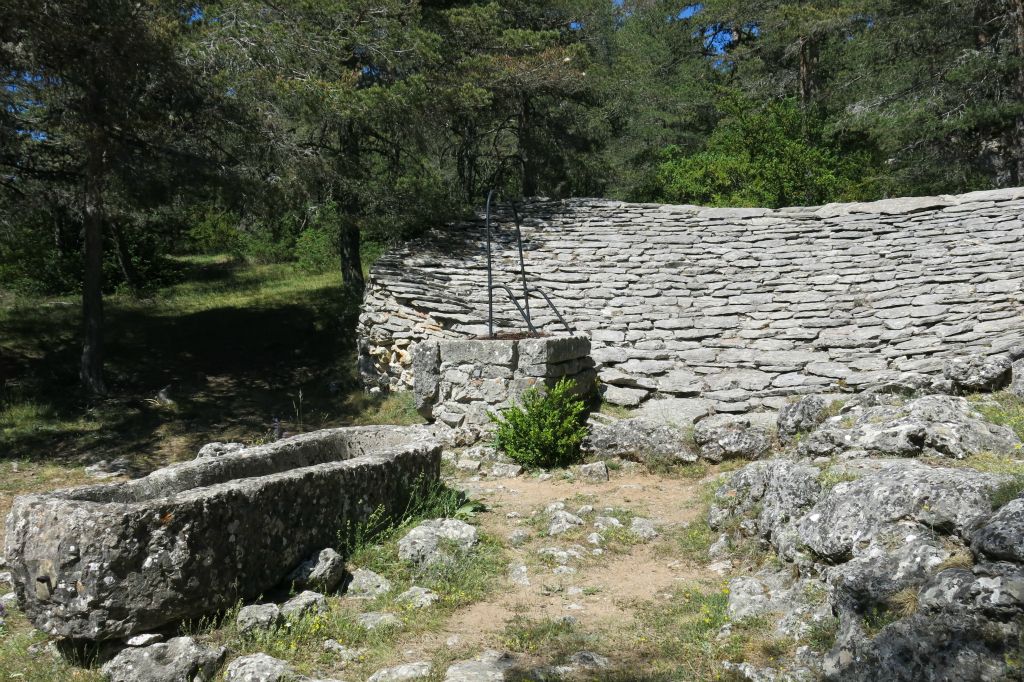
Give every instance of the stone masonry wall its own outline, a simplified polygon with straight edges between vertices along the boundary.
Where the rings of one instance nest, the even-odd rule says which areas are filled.
[[[561,378],[574,380],[577,394],[585,396],[593,394],[596,376],[593,361],[589,358],[590,342],[586,336],[563,336],[543,338],[434,341],[430,339],[418,343],[413,352],[413,372],[416,378],[414,391],[418,410],[426,418],[439,421],[451,427],[470,426],[480,427],[490,424],[488,411],[497,411],[516,402],[525,390],[538,386],[552,386]]]
[[[904,373],[938,374],[945,358],[970,352],[998,353],[1024,339],[1024,222],[1024,188],[959,195],[782,209],[724,209],[628,203],[600,200],[532,201],[521,206],[526,266],[530,283],[543,287],[576,330],[589,333],[606,400],[631,405],[654,396],[702,396],[713,401],[720,412],[779,407],[788,395],[861,389],[890,381]],[[360,322],[361,370],[370,388],[400,390],[412,386],[412,346],[426,338],[466,338],[486,333],[487,298],[483,221],[479,220],[449,226],[385,255],[373,268]],[[511,212],[506,208],[495,219],[495,281],[516,288],[516,253]],[[499,328],[522,330],[524,325],[510,304],[497,295],[496,310]],[[556,320],[533,299],[535,319],[543,329],[558,331]]]

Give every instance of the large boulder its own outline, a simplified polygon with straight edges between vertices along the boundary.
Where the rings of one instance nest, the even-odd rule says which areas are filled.
[[[806,457],[835,456],[862,457],[866,455],[901,457],[924,456],[962,458],[987,452],[1013,453],[1020,441],[1010,428],[993,424],[985,420],[965,398],[945,395],[929,395],[907,402],[893,396],[869,396],[858,404],[846,407],[842,415],[831,417],[799,442],[796,453]]]
[[[802,398],[795,402],[788,403],[780,409],[777,419],[777,430],[779,439],[782,444],[786,445],[792,442],[798,434],[810,432],[832,414],[832,406],[838,401],[819,395],[810,395]]]
[[[809,664],[826,679],[871,682],[875,680],[1009,680],[1017,673],[1020,637],[1024,634],[1024,570],[1020,549],[1024,535],[1024,497],[992,511],[993,491],[1008,479],[1004,476],[965,469],[933,467],[914,460],[857,459],[815,466],[781,459],[755,462],[732,474],[718,492],[709,516],[711,525],[733,539],[757,542],[776,551],[783,565],[730,581],[729,606],[731,617],[771,616],[778,636],[805,637],[812,629],[835,628],[835,644],[822,656],[799,656],[783,664],[780,679],[800,675]]]
[[[178,637],[165,642],[143,647],[131,647],[124,649],[102,666],[102,674],[111,682],[205,682],[214,678],[227,653],[224,647],[211,648],[200,644],[190,637]]]
[[[818,556],[834,561],[851,556],[855,548],[862,543],[868,543],[883,529],[899,522],[910,521],[967,540],[973,527],[991,514],[991,494],[1001,481],[998,476],[967,469],[934,468],[913,460],[872,462],[859,472],[850,472],[854,479],[840,482],[828,489],[797,524],[801,541]]]
[[[943,369],[944,376],[952,382],[954,390],[965,393],[995,391],[1004,387],[1010,382],[1012,361],[1009,356],[1005,355],[986,356],[975,354],[952,359],[946,362]]]
[[[236,618],[236,627],[239,633],[244,635],[273,629],[282,623],[282,614],[278,605],[270,603],[244,606],[240,609]]]
[[[1024,497],[1019,497],[1005,505],[972,534],[971,547],[975,554],[992,561],[1008,561],[1024,564]]]
[[[315,552],[337,541],[338,529],[362,523],[379,508],[389,515],[402,513],[410,496],[440,476],[440,446],[425,428],[376,426],[333,429],[310,433],[224,455],[173,465],[132,481],[17,497],[8,518],[5,550],[22,610],[35,626],[53,636],[90,640],[120,639],[159,628],[182,619],[198,618],[269,592],[286,579],[292,569]]]
[[[681,462],[694,462],[698,459],[696,453],[692,452],[682,429],[657,421],[640,417],[626,419],[612,420],[591,420],[589,434],[583,445],[584,452],[603,458],[616,457],[641,462],[647,462],[653,460],[667,460]]]
[[[738,458],[755,459],[767,452],[771,446],[771,437],[765,429],[751,425],[749,418],[726,415],[712,415],[694,423],[693,438],[699,449],[700,458],[716,463],[728,459]]]

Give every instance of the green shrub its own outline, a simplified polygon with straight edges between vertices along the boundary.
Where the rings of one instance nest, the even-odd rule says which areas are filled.
[[[563,378],[546,394],[535,388],[528,389],[522,396],[522,405],[503,410],[501,416],[489,413],[491,420],[497,424],[495,446],[504,451],[517,462],[527,467],[560,467],[580,461],[580,444],[587,435],[584,414],[586,408],[584,402],[574,394],[575,382]]]
[[[327,230],[312,228],[305,230],[297,237],[295,249],[299,267],[306,272],[320,273],[338,267],[339,253],[336,243],[336,237]]]
[[[200,214],[188,229],[185,245],[189,251],[202,254],[225,253],[237,253],[241,247],[240,242],[241,237],[237,226],[240,220],[237,216],[230,212],[216,210],[211,208]]]

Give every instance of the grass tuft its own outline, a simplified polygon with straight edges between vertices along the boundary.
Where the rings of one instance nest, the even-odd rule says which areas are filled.
[[[1001,391],[996,393],[972,395],[969,399],[973,406],[986,420],[998,425],[1007,426],[1011,428],[1021,440],[1024,440],[1024,400],[1008,391]]]

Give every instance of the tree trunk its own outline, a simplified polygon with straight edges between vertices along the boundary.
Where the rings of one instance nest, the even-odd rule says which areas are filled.
[[[345,290],[357,299],[361,300],[365,290],[365,283],[363,275],[360,250],[360,233],[358,227],[350,217],[344,217],[339,236],[339,244],[341,271]]]
[[[1015,92],[1018,102],[1024,102],[1024,0],[1012,0],[1012,9],[1011,13],[1015,39],[1015,51],[1019,64]],[[1009,152],[1008,166],[1012,177],[1011,184],[1018,185],[1024,183],[1024,114],[1018,114],[1015,123],[1012,135],[1013,143]]]
[[[808,107],[812,102],[816,93],[815,82],[815,73],[818,60],[818,49],[815,41],[809,37],[799,37],[800,55],[799,74],[801,103],[804,108]]]
[[[120,226],[113,222],[110,226],[115,246],[117,250],[117,258],[118,264],[126,283],[134,293],[138,293],[141,288],[141,282],[137,272],[132,261],[130,251],[124,239]]]
[[[85,170],[84,191],[84,267],[83,310],[84,336],[80,372],[80,378],[84,388],[91,394],[100,395],[106,392],[103,376],[103,310],[102,287],[103,245],[103,185],[105,170],[105,152],[101,142],[95,140],[89,147],[89,154]]]
[[[522,166],[522,192],[524,197],[536,196],[538,192],[537,167],[534,151],[531,104],[528,96],[524,96],[520,113],[519,130],[519,150]]]

